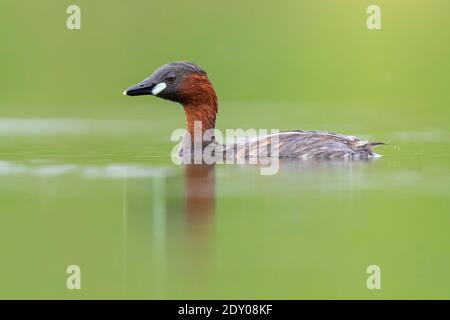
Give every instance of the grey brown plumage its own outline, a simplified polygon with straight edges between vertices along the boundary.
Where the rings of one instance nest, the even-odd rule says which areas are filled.
[[[275,153],[281,158],[294,158],[306,160],[310,159],[335,160],[366,160],[380,156],[373,152],[372,148],[377,145],[383,143],[373,143],[351,136],[320,131],[314,131],[294,130],[257,138],[234,146],[237,158],[263,157],[267,154],[271,155]]]

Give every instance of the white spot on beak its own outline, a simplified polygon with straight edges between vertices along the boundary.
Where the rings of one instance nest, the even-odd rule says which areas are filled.
[[[164,82],[162,82],[158,84],[152,89],[152,95],[156,95],[163,91],[167,86]]]
[[[127,96],[125,95],[127,95],[127,91],[125,91],[127,90],[123,91],[123,95]]]

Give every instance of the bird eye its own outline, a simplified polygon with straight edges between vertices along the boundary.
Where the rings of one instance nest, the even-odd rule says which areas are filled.
[[[176,78],[174,75],[169,75],[166,77],[166,81],[170,82],[174,82]]]

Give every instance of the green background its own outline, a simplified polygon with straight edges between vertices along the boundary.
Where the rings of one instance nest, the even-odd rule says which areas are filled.
[[[0,298],[446,298],[450,298],[449,258],[450,126],[450,72],[450,3],[444,0],[375,1],[381,8],[382,30],[368,30],[366,8],[374,2],[359,0],[333,1],[116,1],[24,1],[2,0],[0,7],[0,247],[1,251]],[[216,168],[215,208],[208,218],[197,225],[186,222],[186,187],[182,169],[170,162],[171,131],[184,125],[184,114],[178,105],[151,97],[124,98],[122,90],[150,75],[159,65],[176,60],[191,60],[206,69],[220,100],[217,128],[313,129],[335,131],[389,143],[376,151],[385,156],[371,163],[286,165],[274,176],[261,176],[254,167],[221,165]],[[82,271],[82,291],[72,291],[65,288],[67,265],[80,264]],[[373,263],[382,269],[382,290],[366,289],[366,268]],[[72,3],[81,7],[81,30],[66,29],[67,7]]]

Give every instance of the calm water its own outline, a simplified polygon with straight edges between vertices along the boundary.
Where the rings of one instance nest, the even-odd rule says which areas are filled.
[[[172,165],[168,157],[172,146],[167,134],[148,136],[155,131],[140,120],[35,119],[30,120],[5,118],[0,121],[1,144],[0,161],[0,199],[1,297],[52,298],[450,298],[449,256],[450,136],[446,130],[374,133],[378,138],[390,144],[376,150],[384,157],[374,161],[347,163],[282,163],[279,173],[273,176],[261,176],[257,167],[221,165],[213,167]],[[66,290],[66,267],[73,264],[80,265],[82,272],[82,291]],[[366,267],[376,264],[382,271],[382,290],[366,289]]]
[[[373,1],[284,0],[280,1],[155,1],[133,0],[134,6],[120,0],[77,1],[81,11],[81,30],[68,30],[66,25],[68,1],[29,1],[1,0],[0,7],[0,262],[0,298],[450,298],[450,209],[450,89],[450,25],[448,0],[379,0],[382,28],[376,31],[367,29],[367,8]],[[122,90],[146,77],[161,64],[179,60],[191,60],[206,69],[220,100],[217,128],[297,129],[334,131],[389,143],[376,151],[384,156],[376,161],[356,163],[284,163],[275,176],[261,176],[257,167],[218,165],[214,168],[179,167],[170,162],[171,131],[185,124],[181,108],[169,102],[149,97],[123,97]],[[82,290],[66,290],[66,268],[71,264],[81,266]],[[380,266],[382,290],[367,290],[367,266]]]

